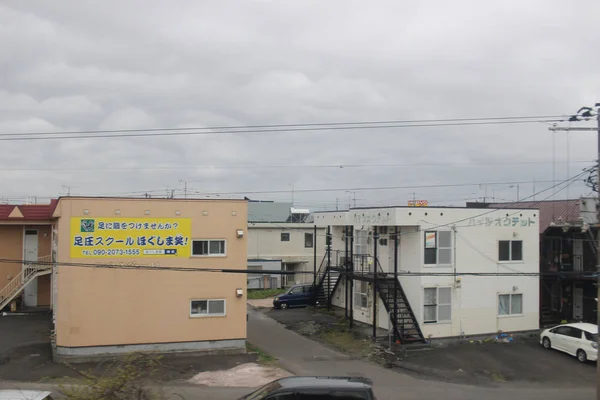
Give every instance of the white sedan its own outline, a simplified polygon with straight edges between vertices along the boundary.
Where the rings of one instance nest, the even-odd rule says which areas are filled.
[[[540,336],[540,343],[547,349],[556,349],[577,357],[579,361],[583,362],[590,361],[597,361],[598,355],[598,326],[590,323],[571,323],[557,326],[543,331]]]

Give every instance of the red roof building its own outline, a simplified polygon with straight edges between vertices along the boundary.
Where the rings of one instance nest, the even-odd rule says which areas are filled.
[[[52,199],[49,204],[30,204],[24,205],[0,204],[0,221],[46,221],[51,220],[56,207],[58,203],[58,199]]]

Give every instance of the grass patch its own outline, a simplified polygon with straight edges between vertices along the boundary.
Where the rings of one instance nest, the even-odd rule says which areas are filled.
[[[276,296],[283,293],[287,290],[285,289],[249,289],[247,293],[247,298],[250,299],[264,299]]]
[[[502,382],[506,382],[507,379],[506,378],[503,374],[499,373],[491,373],[490,375],[493,380],[495,381]]]
[[[335,348],[341,351],[355,356],[366,357],[373,351],[373,343],[369,341],[356,337],[355,333],[351,331],[346,321],[342,321],[318,334],[318,337],[325,342],[329,343]]]
[[[262,349],[247,342],[246,347],[248,352],[256,353],[258,357],[257,362],[262,365],[271,366],[273,366],[277,364],[277,359],[274,357],[263,351]]]

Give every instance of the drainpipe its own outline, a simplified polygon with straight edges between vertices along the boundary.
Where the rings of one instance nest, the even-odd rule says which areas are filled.
[[[313,270],[313,288],[317,287],[316,286],[317,280],[317,227],[315,224],[314,228],[313,239],[313,259],[314,263]],[[314,291],[315,295],[316,297],[316,291]]]
[[[348,295],[349,291],[347,290],[349,289],[348,270],[348,226],[344,226],[344,230],[345,252],[345,263],[344,261],[345,276],[345,318],[348,319]]]
[[[350,297],[350,310],[349,319],[350,328],[354,327],[353,326],[353,322],[354,318],[353,319],[354,303],[354,225],[349,227],[350,238],[350,242],[349,246],[350,250],[350,291],[349,289]]]
[[[378,270],[377,265],[378,233],[377,226],[373,226],[373,231],[374,252],[373,259],[373,270],[374,268],[373,274],[374,278],[372,287],[373,297],[373,340],[376,340],[377,334],[377,291],[376,286]]]
[[[395,226],[394,237],[394,307],[393,316],[396,320],[396,324],[398,325],[398,319],[397,321],[398,313],[398,300],[397,296],[399,280],[398,282],[398,271],[399,243],[398,228],[399,227]],[[394,344],[398,340],[395,329],[391,329],[393,330],[393,334]]]
[[[327,294],[328,292],[327,304],[328,310],[331,310],[331,297],[332,293],[330,292],[331,288],[331,277],[330,273],[331,259],[331,226],[328,226],[327,229],[326,239],[327,245],[327,272],[326,270],[327,276]]]

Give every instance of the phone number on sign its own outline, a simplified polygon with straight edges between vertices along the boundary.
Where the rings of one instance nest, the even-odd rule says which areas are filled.
[[[99,249],[91,251],[86,250],[82,252],[83,255],[92,256],[90,255],[99,256],[113,256],[136,255],[140,255],[140,249],[113,249],[109,250]]]

